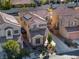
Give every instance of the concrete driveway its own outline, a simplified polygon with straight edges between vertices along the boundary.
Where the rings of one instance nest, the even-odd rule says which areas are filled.
[[[67,45],[54,35],[52,34],[53,41],[56,43],[56,50],[57,54],[63,53],[66,52],[71,51],[71,50]]]
[[[71,48],[66,45],[63,41],[60,41],[62,40],[53,34],[52,35],[53,40],[56,44],[56,53],[60,55],[70,55],[79,56],[79,48]]]

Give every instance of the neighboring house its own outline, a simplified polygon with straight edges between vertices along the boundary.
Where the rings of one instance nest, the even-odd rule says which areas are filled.
[[[24,29],[22,29],[23,31],[22,32],[23,34],[24,36],[23,36],[25,44],[28,44],[25,42],[29,41],[27,42],[31,43],[32,46],[38,46],[43,45],[47,37],[49,30],[48,32],[47,24],[47,20],[46,22],[45,18],[47,15],[47,10],[43,10],[45,9],[41,10],[43,9],[39,9],[35,10],[24,12],[19,13],[20,17],[19,23],[21,24]],[[25,35],[24,34],[26,33],[26,35]],[[26,36],[27,36],[27,37],[26,38]]]
[[[21,33],[20,32],[21,27],[17,21],[16,18],[10,15],[0,12],[0,42],[4,42],[9,39],[18,39]]]
[[[24,4],[29,4],[33,1],[29,0],[11,0],[12,5]]]
[[[62,36],[68,39],[73,39],[71,40],[78,39],[79,39],[79,14],[75,9],[64,7],[60,7],[55,10],[58,12],[59,16],[59,31]]]

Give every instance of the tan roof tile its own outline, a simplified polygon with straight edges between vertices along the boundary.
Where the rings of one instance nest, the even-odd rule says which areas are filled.
[[[56,9],[56,13],[57,11],[59,15],[70,15],[75,14],[75,10],[70,8],[64,7],[59,7]]]

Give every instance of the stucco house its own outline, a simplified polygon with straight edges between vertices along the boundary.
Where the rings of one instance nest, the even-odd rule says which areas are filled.
[[[39,46],[43,45],[47,37],[49,31],[47,27],[47,20],[46,22],[45,18],[47,14],[47,10],[42,9],[39,9],[30,11],[21,12],[19,13],[20,17],[19,21],[18,21],[21,25],[23,27],[22,30],[24,40],[23,40],[27,45],[28,41],[32,46]],[[42,14],[41,15],[41,13],[42,13]]]
[[[65,7],[61,6],[63,7],[59,7],[55,10],[58,12],[59,16],[59,33],[64,37],[68,39],[75,40],[75,39],[79,39],[79,15],[78,11],[77,11],[74,9]]]
[[[21,27],[14,16],[13,16],[0,12],[0,42],[4,42],[9,39],[16,39],[14,40],[18,39],[21,33],[20,32]]]

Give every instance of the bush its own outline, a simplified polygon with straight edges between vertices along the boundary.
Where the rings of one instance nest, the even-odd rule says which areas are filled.
[[[20,53],[21,49],[20,51],[20,46],[18,42],[14,40],[8,40],[8,41],[4,43],[3,48],[6,53],[7,53],[8,59],[12,59],[17,57]]]
[[[4,43],[2,47],[3,47],[4,51],[7,53],[8,59],[22,59],[22,57],[26,56],[30,56],[30,52],[31,53],[29,50],[21,48],[20,44],[16,41],[14,40],[8,40],[8,41]]]
[[[40,3],[41,4],[43,5],[47,3],[47,0],[41,0]]]
[[[30,56],[30,52],[31,53],[29,50],[25,49],[21,49],[21,56]]]
[[[2,0],[4,1],[0,3],[2,4],[0,4],[1,5],[1,9],[7,10],[11,8],[11,5],[10,0]],[[4,4],[4,2],[5,2],[5,3]]]
[[[51,33],[48,33],[48,39],[47,37],[48,40],[49,45],[50,44],[52,40],[52,38]]]

